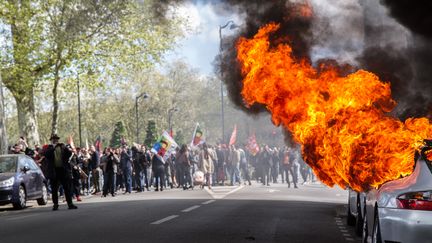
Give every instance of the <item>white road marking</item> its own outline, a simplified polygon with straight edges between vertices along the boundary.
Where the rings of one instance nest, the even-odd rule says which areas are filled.
[[[182,212],[189,212],[198,208],[202,206],[196,205],[191,207],[190,207],[181,211]]]
[[[348,233],[348,230],[339,230],[343,233]]]
[[[234,188],[232,186],[228,187],[216,187],[211,189],[205,188],[204,189],[215,199],[222,199],[231,194],[235,192],[244,188],[244,184],[233,189],[230,188]]]
[[[346,238],[347,241],[354,241],[354,239],[352,238]]]
[[[161,219],[157,221],[152,222],[151,224],[152,224],[156,225],[161,224],[168,221],[178,217],[180,215],[172,215],[170,216],[169,216],[165,218]]]
[[[203,205],[207,205],[216,201],[217,200],[210,200],[202,203]]]
[[[347,233],[343,233],[343,236],[348,237],[352,236],[351,235]]]

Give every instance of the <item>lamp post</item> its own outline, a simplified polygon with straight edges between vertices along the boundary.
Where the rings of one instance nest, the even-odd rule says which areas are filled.
[[[225,143],[225,135],[224,116],[224,106],[223,87],[223,68],[222,61],[221,62],[220,76],[221,80],[220,88],[221,98],[221,116],[222,136],[222,143]],[[238,26],[233,22],[235,21],[230,20],[224,25],[220,25],[219,28],[220,45],[219,52],[222,60],[223,44],[222,43],[222,30],[229,26],[231,27],[229,27],[231,30],[237,28]]]
[[[81,106],[80,101],[81,103],[80,94],[80,83],[79,74],[77,74],[77,90],[78,108],[78,120],[79,138],[79,144],[81,148],[82,146],[82,135],[81,118]]]
[[[141,94],[137,96],[136,95],[135,102],[135,107],[136,123],[136,142],[139,143],[139,124],[138,107],[138,100],[141,98],[145,99],[149,98],[149,95],[145,92]]]
[[[168,110],[168,126],[169,126],[168,128],[170,132],[170,136],[173,136],[172,126],[171,125],[171,121],[173,113],[179,111],[179,109],[175,107],[174,107]]]

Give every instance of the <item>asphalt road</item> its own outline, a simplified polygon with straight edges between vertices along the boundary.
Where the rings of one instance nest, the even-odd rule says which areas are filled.
[[[0,208],[0,242],[128,242],[288,242],[318,242],[322,243],[349,242],[361,242],[354,235],[353,229],[346,225],[346,210],[347,192],[339,189],[329,189],[317,184],[300,186],[300,189],[288,189],[286,185],[276,184],[268,187],[255,184],[251,186],[231,187],[214,187],[213,191],[197,189],[190,191],[183,191],[178,189],[155,192],[134,193],[115,197],[102,198],[95,196],[85,198],[83,202],[77,203],[79,210],[68,210],[66,205],[61,205],[59,211],[52,211],[50,205],[44,207],[32,206],[22,211],[15,211],[7,207]]]

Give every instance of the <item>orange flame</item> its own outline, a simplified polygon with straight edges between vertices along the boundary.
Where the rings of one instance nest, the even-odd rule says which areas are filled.
[[[237,45],[238,53],[237,57],[242,69],[243,81],[242,95],[248,106],[257,103],[264,104],[271,113],[273,122],[277,125],[281,124],[293,134],[294,139],[302,145],[303,158],[312,168],[321,181],[330,186],[337,184],[343,188],[349,186],[358,191],[363,191],[380,185],[387,181],[396,179],[411,174],[414,166],[414,151],[420,147],[424,138],[430,138],[432,127],[427,118],[409,119],[404,123],[387,115],[395,106],[396,102],[391,97],[390,84],[381,82],[375,74],[361,70],[342,78],[334,68],[320,73],[305,60],[298,61],[293,57],[291,47],[286,44],[280,44],[275,47],[270,47],[269,35],[280,27],[276,24],[267,24],[252,39],[240,38]]]

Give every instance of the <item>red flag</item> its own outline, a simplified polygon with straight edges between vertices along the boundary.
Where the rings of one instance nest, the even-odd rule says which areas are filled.
[[[253,156],[255,156],[260,150],[258,143],[257,143],[255,134],[251,135],[248,139],[248,142],[246,146],[246,147]]]
[[[233,131],[231,135],[231,137],[229,143],[230,146],[236,143],[237,132],[237,128],[236,123],[233,130]]]
[[[101,148],[102,146],[101,139],[100,135],[99,135],[96,140],[94,145],[96,150],[96,151],[100,152],[102,150]]]

